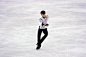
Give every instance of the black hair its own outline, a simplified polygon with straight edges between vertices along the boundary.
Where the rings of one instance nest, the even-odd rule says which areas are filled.
[[[43,10],[39,13],[41,14],[45,14],[47,13]]]

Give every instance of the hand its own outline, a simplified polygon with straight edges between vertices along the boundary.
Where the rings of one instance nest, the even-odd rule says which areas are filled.
[[[44,25],[47,26],[49,26],[49,24]]]
[[[45,25],[42,26],[45,27]]]

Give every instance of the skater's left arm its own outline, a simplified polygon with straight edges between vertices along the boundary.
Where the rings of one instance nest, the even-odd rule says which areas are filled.
[[[47,24],[46,22],[45,26],[49,26],[49,16],[47,14]]]

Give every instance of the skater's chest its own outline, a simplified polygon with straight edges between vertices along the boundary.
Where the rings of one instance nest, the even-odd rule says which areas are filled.
[[[42,22],[47,22],[47,18],[42,18]]]

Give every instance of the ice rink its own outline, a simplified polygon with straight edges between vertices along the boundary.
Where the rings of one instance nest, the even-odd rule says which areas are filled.
[[[86,0],[0,0],[0,57],[86,57]],[[40,50],[36,50],[37,37],[37,33],[39,24],[39,18],[41,17],[40,12],[41,10],[45,10],[49,16],[49,22],[50,26],[48,28],[48,32],[49,34],[45,41],[44,41]],[[43,34],[42,35],[43,37]]]

